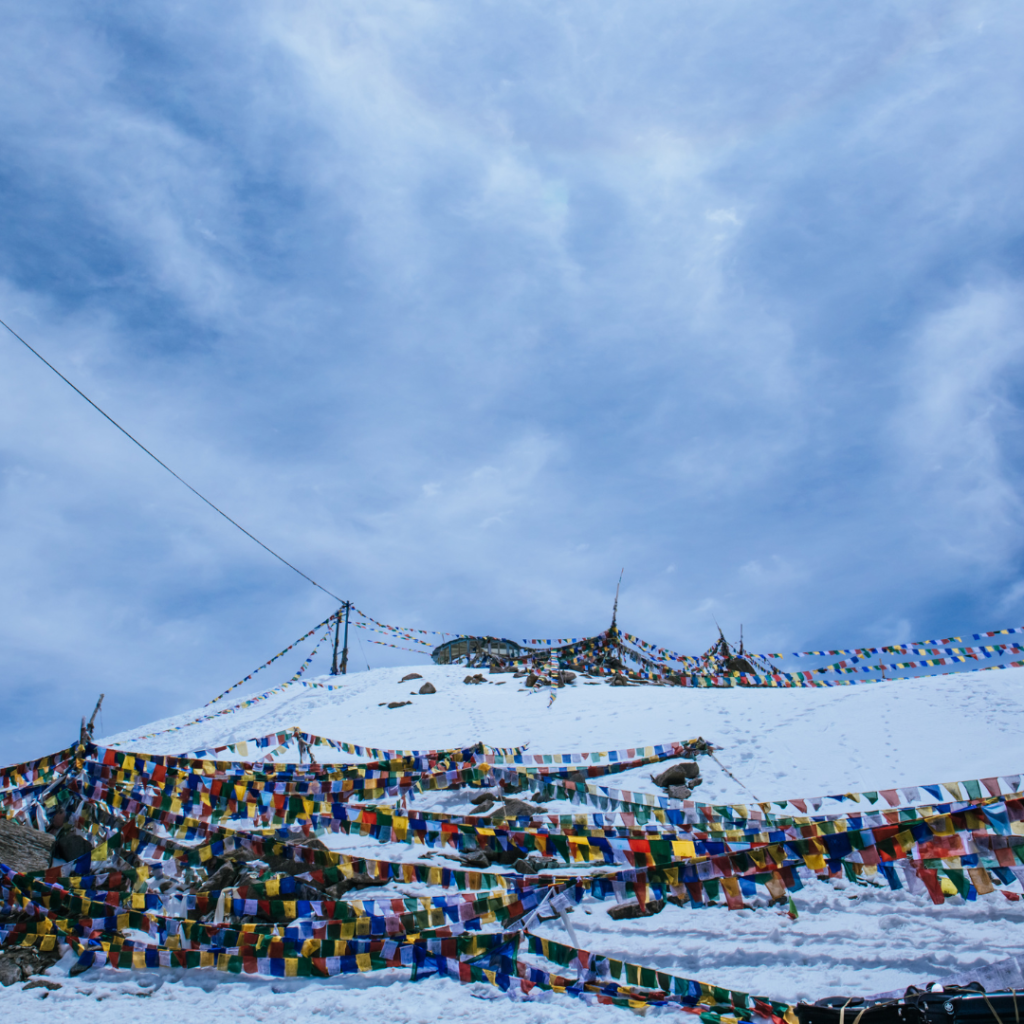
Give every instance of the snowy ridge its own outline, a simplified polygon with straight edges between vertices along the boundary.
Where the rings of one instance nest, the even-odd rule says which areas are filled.
[[[562,690],[549,708],[547,695],[524,690],[512,676],[493,676],[481,685],[465,685],[465,668],[432,666],[420,672],[437,687],[437,694],[416,695],[421,680],[398,682],[407,670],[388,669],[276,688],[260,699],[203,721],[194,712],[105,739],[100,744],[162,755],[211,750],[294,729],[382,750],[434,750],[482,743],[507,748],[528,744],[528,755],[640,750],[658,736],[703,737],[716,745],[721,764],[702,758],[703,785],[693,799],[713,805],[747,805],[788,794],[880,792],[940,779],[1020,779],[1021,670],[884,683],[840,690],[704,690],[576,684]],[[809,881],[793,897],[797,918],[752,899],[749,910],[668,906],[654,917],[614,922],[607,914],[615,902],[585,898],[570,917],[580,948],[733,989],[794,1001],[838,992],[869,995],[972,970],[1024,952],[1020,926],[1023,901],[1011,902],[997,892],[970,902],[956,897],[937,907],[926,896],[835,881]],[[265,988],[292,988],[286,1003],[296,1013],[317,1003],[308,990],[330,989],[335,1005],[354,1020],[418,1020],[427,985],[454,1019],[473,1019],[484,990],[436,979],[418,986],[398,985],[383,1005],[373,993],[408,976],[390,970],[379,975],[265,985],[214,979],[218,1003],[260,1013],[277,998]],[[49,1016],[63,1007],[87,1020],[98,986],[116,994],[153,981],[153,972],[102,969],[70,981],[46,1000]],[[328,836],[332,851],[406,862],[431,851],[351,833]],[[472,813],[467,791],[415,793],[409,809],[462,816]],[[568,1020],[598,1012],[554,995],[521,1019]],[[647,766],[616,775],[616,791],[662,800]],[[195,981],[160,982],[147,1007],[185,1008]],[[564,944],[570,940],[558,917],[532,925],[535,934]],[[579,815],[584,808],[566,801],[549,802],[551,812]],[[27,1001],[20,1013],[39,995],[4,990],[3,998]],[[273,753],[295,761],[295,748],[287,742]],[[387,897],[394,885],[359,895]],[[513,1003],[502,1008],[516,1020],[521,1010]],[[389,710],[388,701],[411,700],[411,704]]]

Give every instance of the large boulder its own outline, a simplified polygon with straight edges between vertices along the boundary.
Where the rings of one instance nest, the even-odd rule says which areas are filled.
[[[511,799],[506,799],[502,807],[497,811],[495,816],[503,815],[507,818],[511,818],[530,817],[534,815],[544,813],[545,807],[515,798]]]
[[[422,695],[427,694],[433,694],[437,692],[435,687],[431,682],[427,681],[419,688],[418,693]]]
[[[362,872],[355,872],[351,877],[345,878],[326,889],[327,894],[334,899],[340,898],[353,889],[379,887],[387,883]]]
[[[283,873],[291,875],[303,874],[314,869],[317,865],[294,859],[288,856],[269,853],[264,855],[264,860],[274,873]],[[306,847],[321,851],[327,851],[328,847],[317,837],[313,837],[298,842],[292,842],[288,845]]]
[[[76,833],[68,831],[64,833],[59,839],[56,846],[56,852],[60,857],[69,862],[91,853],[93,846],[86,838]]]
[[[406,675],[399,682],[403,683],[411,680],[423,678],[421,674],[413,672]]]
[[[619,904],[609,909],[608,914],[614,920],[621,920],[652,916],[663,911],[665,904],[663,900],[647,900],[645,906],[642,910],[638,901],[634,899]]]
[[[685,785],[689,780],[697,778],[701,772],[696,762],[690,761],[683,761],[672,766],[660,774],[650,776],[657,786],[664,788],[675,785]]]
[[[23,980],[21,965],[8,956],[0,956],[0,985],[8,987]]]
[[[45,952],[34,947],[15,946],[0,950],[0,984],[6,987],[28,979],[34,975],[42,973],[60,959],[61,954],[58,948]]]
[[[476,870],[485,870],[490,867],[491,862],[487,852],[480,850],[470,852],[459,855],[459,859],[464,867]]]
[[[526,858],[520,858],[514,862],[513,867],[516,872],[526,875],[535,875],[542,871],[560,867],[560,862],[556,859],[546,858],[537,851],[531,851]]]
[[[47,833],[11,820],[0,819],[0,862],[13,868],[18,872],[41,871],[49,867],[55,842],[55,837]]]
[[[238,872],[234,864],[225,862],[211,874],[207,878],[199,888],[199,892],[217,891],[232,886]]]

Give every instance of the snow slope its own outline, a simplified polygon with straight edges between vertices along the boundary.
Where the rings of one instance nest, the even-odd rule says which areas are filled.
[[[599,751],[702,736],[720,747],[721,766],[705,758],[699,800],[718,803],[782,799],[1017,774],[1024,769],[1024,670],[1016,669],[821,689],[763,690],[706,690],[577,683],[560,691],[550,707],[548,693],[525,690],[512,676],[491,676],[481,685],[465,685],[466,668],[429,666],[412,669],[383,669],[331,679],[292,684],[253,704],[192,724],[220,704],[103,739],[103,744],[156,753],[182,753],[244,740],[295,726],[320,735],[388,749],[439,748],[482,740],[496,747],[529,743],[530,753]],[[870,994],[974,970],[1011,955],[1024,955],[1024,900],[1009,903],[999,892],[968,903],[955,896],[940,907],[909,892],[813,881],[794,895],[797,920],[770,908],[738,911],[669,907],[655,917],[614,923],[607,915],[610,904],[587,899],[571,917],[580,946],[735,989],[791,1000],[819,998],[829,993]],[[400,972],[318,981],[229,980],[200,971],[182,975],[102,970],[89,972],[43,999],[39,990],[3,989],[0,1007],[10,1020],[114,1020],[143,1013],[154,1022],[198,1011],[233,1019],[344,1017],[347,1021],[489,1020],[499,1012],[512,1021],[572,1021],[617,1012],[554,995],[537,1004],[488,1003],[497,992],[436,979],[410,985]],[[607,779],[614,787],[657,792],[644,769]],[[466,794],[442,793],[420,798],[415,807],[468,808]],[[331,838],[336,849],[370,846],[392,858],[400,849],[345,835]],[[420,681],[400,683],[401,677],[414,669],[436,685],[437,694],[417,696]],[[538,926],[537,932],[566,942],[563,926],[556,919]],[[380,705],[396,699],[413,702],[399,709]],[[406,847],[403,856],[419,856],[424,849]]]

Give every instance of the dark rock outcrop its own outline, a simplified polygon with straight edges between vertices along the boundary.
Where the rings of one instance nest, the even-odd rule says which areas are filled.
[[[622,920],[653,916],[663,910],[665,905],[664,900],[648,900],[643,911],[636,899],[626,901],[608,910],[609,916],[614,920]]]
[[[52,851],[55,845],[55,837],[27,825],[5,819],[0,819],[0,863],[4,863],[20,872],[45,870],[49,867]]]
[[[660,774],[650,776],[657,786],[664,788],[675,785],[686,785],[688,780],[695,779],[700,775],[700,769],[696,762],[690,761],[684,761],[672,766]]]

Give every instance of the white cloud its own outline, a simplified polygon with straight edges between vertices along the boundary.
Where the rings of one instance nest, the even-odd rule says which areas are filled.
[[[916,331],[901,369],[899,389],[902,400],[893,422],[895,487],[908,493],[919,510],[917,524],[923,542],[942,546],[964,561],[997,565],[1021,549],[1022,502],[1019,460],[1024,422],[1017,397],[1024,379],[1024,297],[1018,285],[969,288],[954,304],[929,316]]]
[[[999,33],[975,31],[984,3],[953,12],[726,7],[410,3],[262,4],[229,15],[194,4],[153,10],[18,9],[0,42],[5,232],[0,244],[0,306],[34,343],[183,475],[314,578],[391,622],[555,636],[604,626],[623,564],[622,622],[672,648],[705,649],[716,618],[769,650],[894,639],[878,633],[989,627],[1019,601],[1019,290],[1024,134],[1018,117],[1024,16],[1001,7]],[[1,623],[9,673],[28,691],[73,678],[62,693],[108,690],[108,725],[129,725],[142,684],[161,713],[207,697],[321,619],[331,603],[210,513],[20,350],[0,349]],[[26,755],[52,743],[58,724],[41,722]]]

